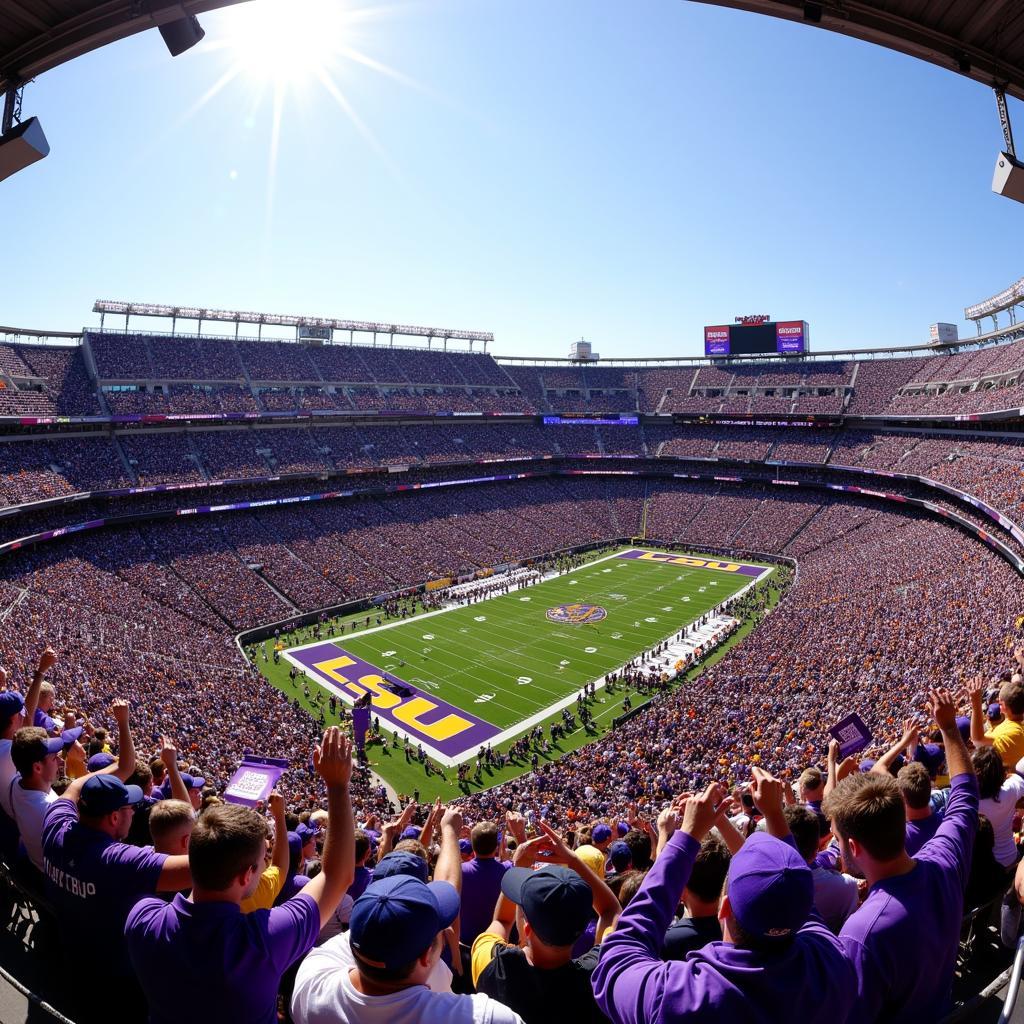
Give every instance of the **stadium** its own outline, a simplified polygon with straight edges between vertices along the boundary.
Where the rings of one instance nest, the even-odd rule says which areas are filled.
[[[710,311],[689,355],[642,355],[639,343],[565,345],[566,354],[504,353],[500,334],[485,330],[343,319],[314,295],[309,315],[95,298],[74,332],[40,324],[0,327],[0,792],[1,1020],[219,1020],[371,1021],[395,998],[395,1020],[559,1021],[571,1005],[585,1020],[945,1020],[1015,1020],[1022,966],[1020,846],[1024,721],[1024,281],[1013,272],[956,301],[975,334],[936,321],[924,341],[840,348],[809,320]],[[1005,98],[1024,99],[1024,13],[1001,0],[943,5],[738,2],[715,3],[877,43],[995,88],[1006,136],[1004,196],[1023,199]],[[174,55],[203,39],[196,17],[232,3],[1,3],[0,89],[6,93],[0,171],[24,182],[49,146],[21,111],[25,85],[65,63],[157,27]],[[545,884],[554,913],[528,895]],[[209,904],[236,912],[213,927]]]

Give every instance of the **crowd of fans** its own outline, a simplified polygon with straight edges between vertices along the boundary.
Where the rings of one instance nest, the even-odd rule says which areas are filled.
[[[313,410],[546,413],[684,412],[730,414],[953,414],[1018,408],[1023,402],[1024,343],[1016,342],[950,355],[834,362],[773,362],[697,367],[505,365],[482,353],[358,345],[307,346],[287,342],[175,337],[91,331],[85,337],[110,412],[146,414]],[[0,390],[0,415],[94,414],[102,411],[81,348],[7,345],[0,347],[0,368],[18,382],[14,389]]]

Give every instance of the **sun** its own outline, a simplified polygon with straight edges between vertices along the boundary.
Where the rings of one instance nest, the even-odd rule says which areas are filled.
[[[349,47],[351,11],[343,0],[257,0],[236,8],[227,42],[231,61],[238,73],[262,83],[271,82],[277,87],[303,87],[327,74]]]

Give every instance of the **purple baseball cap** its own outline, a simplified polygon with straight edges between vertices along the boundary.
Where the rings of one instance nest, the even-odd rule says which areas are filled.
[[[295,830],[303,845],[304,846],[311,841],[315,840],[316,837],[320,835],[320,829],[308,824],[300,823]]]
[[[104,752],[100,752],[93,755],[88,759],[87,766],[89,773],[93,772],[100,771],[114,763],[116,759],[111,754]]]
[[[601,843],[611,838],[612,834],[612,830],[607,824],[599,823],[592,829],[592,836],[594,843]]]
[[[459,916],[460,900],[457,890],[447,882],[434,882],[429,884],[407,875],[396,875],[382,880],[375,879],[355,902],[350,919],[351,948],[357,959],[376,967],[397,969],[408,965],[430,948],[439,932],[448,927]]]
[[[24,699],[22,695],[16,691],[10,690],[0,693],[0,721],[8,719],[21,712],[24,707]]]
[[[792,846],[766,833],[753,833],[733,857],[729,866],[727,892],[732,911],[744,931],[758,938],[779,939],[792,937],[807,920],[812,910],[814,899],[813,876],[808,866]]]
[[[630,831],[630,827],[627,822],[620,821],[617,826],[617,832],[619,837],[623,837]]]
[[[400,840],[409,839],[414,839],[419,840],[421,835],[422,830],[414,826],[409,826],[401,833]]]
[[[955,722],[961,736],[965,743],[970,740],[970,718],[967,716],[957,716]]]
[[[81,725],[74,728],[65,730],[61,733],[61,739],[64,747],[69,747],[79,740],[85,729]]]
[[[998,718],[1002,714],[1001,707],[998,701],[988,704],[987,713],[988,718],[993,719]]]
[[[473,853],[472,843],[470,839],[463,838],[459,840],[459,845],[460,853],[464,855]]]

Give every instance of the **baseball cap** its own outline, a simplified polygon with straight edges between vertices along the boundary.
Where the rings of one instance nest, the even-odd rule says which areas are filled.
[[[473,852],[472,843],[470,839],[463,838],[459,840],[459,845],[460,853],[463,855],[469,854]]]
[[[575,851],[576,856],[595,872],[599,877],[604,878],[606,861],[605,854],[593,845],[586,844],[577,848]]]
[[[630,825],[626,822],[620,821],[617,825],[617,832],[620,838],[626,835],[630,830]]]
[[[200,776],[195,776],[191,774],[182,772],[181,775],[182,780],[187,788],[191,790],[196,789],[202,789],[206,782],[205,778]]]
[[[960,734],[965,743],[970,740],[970,717],[966,716],[956,716],[955,723]]]
[[[287,835],[288,837],[289,854],[290,860],[298,860],[301,855],[303,844],[298,834],[294,831],[288,831]]]
[[[408,826],[401,834],[400,839],[414,839],[419,840],[421,835],[421,829],[414,826]]]
[[[96,772],[108,767],[115,762],[115,758],[110,754],[105,752],[101,752],[93,755],[88,759],[87,766],[89,772]]]
[[[62,731],[61,738],[64,747],[69,747],[79,740],[84,731],[83,725]]]
[[[376,880],[398,876],[410,876],[425,883],[428,875],[428,864],[423,858],[407,851],[393,851],[382,857],[374,869],[374,876]]]
[[[1001,707],[998,701],[989,704],[987,710],[987,716],[991,719],[998,718],[1001,714]]]
[[[509,899],[522,908],[532,929],[545,944],[562,947],[572,945],[582,934],[590,918],[593,900],[590,888],[577,873],[562,865],[549,865],[536,870],[512,867],[502,876],[501,891]]]
[[[62,752],[64,748],[64,744],[61,738],[47,737],[33,740],[35,747],[32,759],[34,761],[41,760],[48,755]]]
[[[0,693],[0,720],[8,719],[21,712],[24,707],[24,699],[22,695],[16,691],[10,690]]]
[[[753,833],[732,858],[728,872],[727,892],[733,913],[743,930],[756,938],[790,938],[806,921],[812,909],[814,898],[813,876],[808,866],[792,846],[766,833]]]
[[[300,823],[295,830],[303,846],[320,835],[320,829],[314,826],[304,823]]]
[[[380,880],[376,877],[353,906],[350,921],[350,944],[357,958],[373,966],[395,969],[404,968],[430,947],[439,932],[450,925],[457,918],[460,908],[459,894],[453,886],[445,882],[426,883],[416,878],[402,874]]]
[[[632,853],[630,848],[625,842],[618,840],[612,844],[609,850],[610,859],[612,866],[616,872],[622,872],[628,869],[632,863]]]
[[[97,817],[105,815],[129,805],[133,805],[142,801],[143,795],[141,788],[133,785],[128,786],[113,775],[97,775],[87,779],[82,788],[79,804],[81,813],[89,817]]]
[[[601,823],[593,827],[592,834],[594,843],[601,843],[611,838],[612,834],[611,828],[607,824]]]

